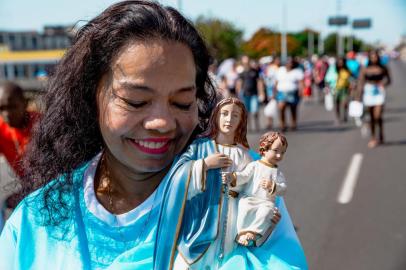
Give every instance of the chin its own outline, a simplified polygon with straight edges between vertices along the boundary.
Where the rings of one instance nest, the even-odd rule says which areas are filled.
[[[169,165],[172,163],[170,162],[165,162],[162,160],[152,160],[152,161],[145,163],[139,164],[141,163],[137,163],[137,168],[134,168],[138,171],[143,172],[158,172],[164,169]]]

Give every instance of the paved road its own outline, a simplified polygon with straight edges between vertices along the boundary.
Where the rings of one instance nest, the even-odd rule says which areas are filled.
[[[406,63],[395,62],[390,65],[394,83],[389,87],[385,117],[386,145],[373,149],[367,149],[368,137],[362,136],[361,129],[352,124],[336,127],[334,123],[334,113],[324,111],[324,107],[316,103],[301,104],[298,131],[286,133],[289,145],[285,159],[280,165],[288,181],[287,205],[305,250],[310,270],[358,270],[362,269],[375,270],[402,270],[406,269],[406,152]],[[337,198],[351,162],[355,153],[359,162],[360,167],[352,199],[346,204],[338,203]],[[257,147],[259,134],[249,134],[250,147]]]

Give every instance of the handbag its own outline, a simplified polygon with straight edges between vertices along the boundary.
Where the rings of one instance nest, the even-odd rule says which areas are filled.
[[[348,115],[351,117],[358,118],[362,116],[363,112],[363,103],[358,101],[352,100],[354,101],[350,101],[348,109]]]
[[[271,99],[267,104],[264,109],[264,115],[267,117],[277,117],[278,110],[277,101],[275,99]]]
[[[324,102],[325,108],[327,111],[332,111],[334,107],[334,100],[333,96],[330,92],[326,94],[324,98]]]

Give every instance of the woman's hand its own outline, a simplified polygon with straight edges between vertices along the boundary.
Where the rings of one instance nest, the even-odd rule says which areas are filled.
[[[204,161],[206,169],[207,171],[208,169],[223,168],[228,167],[232,165],[232,161],[227,155],[220,153],[216,153],[205,158]]]

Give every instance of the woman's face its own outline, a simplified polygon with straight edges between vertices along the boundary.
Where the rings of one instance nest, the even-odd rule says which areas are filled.
[[[370,59],[371,63],[375,64],[378,63],[378,55],[375,53],[371,53],[370,55]]]
[[[337,65],[339,68],[343,68],[344,66],[344,61],[341,59],[339,59],[337,63]]]
[[[130,42],[118,55],[112,62],[112,72],[105,75],[99,83],[98,90],[99,123],[102,135],[109,152],[121,163],[135,172],[156,172],[162,170],[172,162],[174,158],[185,146],[193,131],[198,123],[198,112],[195,81],[196,75],[196,68],[191,50],[185,45],[177,42],[157,40],[149,40],[145,42]]]
[[[237,105],[232,103],[230,104],[223,105],[219,111],[218,122],[218,126],[219,130],[222,134],[234,137],[236,131],[241,121],[242,115],[242,113],[241,108]]]

